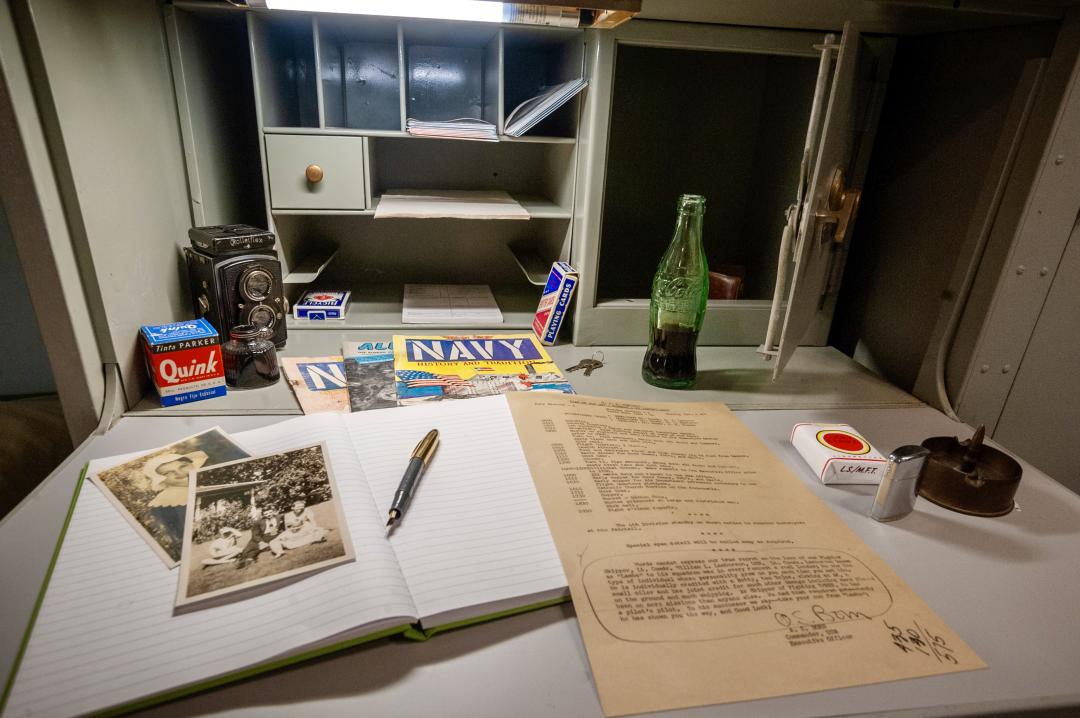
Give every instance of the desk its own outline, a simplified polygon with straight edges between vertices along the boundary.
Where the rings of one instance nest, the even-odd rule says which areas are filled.
[[[967,517],[919,500],[916,513],[895,524],[880,524],[866,517],[874,487],[825,487],[816,482],[786,439],[795,421],[842,421],[856,426],[872,443],[885,450],[933,435],[968,435],[969,430],[932,409],[912,404],[909,396],[906,407],[740,411],[736,414],[988,663],[986,670],[681,711],[672,716],[977,715],[1009,710],[1036,710],[1071,716],[1080,704],[1080,610],[1080,498],[1027,464],[1018,495],[1019,509],[997,520]],[[148,713],[169,716],[223,712],[230,715],[280,715],[601,716],[571,605],[563,605],[441,635],[423,644],[385,640],[153,709]],[[82,463],[89,459],[162,443],[219,424],[228,431],[241,431],[281,420],[273,415],[156,417],[124,416],[108,433],[84,443],[27,501],[0,523],[0,605],[4,606],[0,637],[0,671],[7,673],[32,606]],[[602,379],[607,368],[594,374],[597,394],[628,378]],[[588,380],[576,378],[580,392],[590,391]]]

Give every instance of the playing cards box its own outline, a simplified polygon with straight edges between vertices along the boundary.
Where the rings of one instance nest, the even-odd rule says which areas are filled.
[[[543,345],[553,345],[564,318],[578,280],[578,272],[566,262],[554,262],[534,317],[533,330]]]
[[[322,320],[331,319],[343,319],[346,314],[349,299],[351,291],[319,291],[307,291],[294,306],[294,316],[298,319]]]

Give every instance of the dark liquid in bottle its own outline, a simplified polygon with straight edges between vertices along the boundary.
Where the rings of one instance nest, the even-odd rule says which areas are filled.
[[[274,350],[270,350],[254,353],[240,353],[224,352],[224,369],[227,386],[237,388],[253,388],[271,385],[279,381],[279,370]]]
[[[644,358],[642,368],[643,379],[654,385],[670,388],[684,388],[690,386],[696,377],[696,343],[699,332],[683,327],[661,327],[653,329],[651,344]]]

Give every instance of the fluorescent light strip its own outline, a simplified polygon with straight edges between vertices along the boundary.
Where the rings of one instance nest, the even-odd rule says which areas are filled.
[[[373,15],[397,17],[474,21],[499,23],[503,21],[503,3],[484,0],[264,0],[266,8],[272,10],[286,10]]]

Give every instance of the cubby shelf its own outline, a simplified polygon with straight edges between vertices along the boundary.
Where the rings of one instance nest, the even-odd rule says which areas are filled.
[[[405,138],[417,140],[442,140],[454,138],[436,138],[414,135],[405,131],[395,130],[376,130],[366,129],[295,127],[264,127],[262,131],[266,134],[321,135],[328,136]],[[567,144],[571,145],[576,143],[576,137],[544,136],[527,135],[518,137],[507,135],[499,135],[499,142],[541,144]],[[474,140],[457,140],[461,141],[476,141]]]
[[[402,283],[489,283],[504,314],[503,329],[530,328],[542,285],[553,261],[568,258],[573,238],[581,97],[572,99],[534,127],[535,134],[515,138],[503,133],[506,117],[522,102],[546,87],[584,76],[585,35],[579,30],[458,23],[453,24],[305,14],[279,15],[248,16],[266,195],[269,200],[267,223],[276,235],[291,300],[306,286],[353,290],[347,319],[331,322],[288,319],[290,329],[401,329]],[[380,196],[398,189],[425,190],[506,191],[527,210],[530,221],[463,220],[448,218],[374,219]],[[414,136],[404,130],[409,117],[426,121],[476,116],[494,125],[499,133],[495,142]]]
[[[311,320],[289,317],[287,325],[290,331],[300,329],[388,329],[421,333],[445,329],[462,330],[461,324],[434,325],[403,325],[402,320],[403,285],[398,284],[386,285],[368,285],[353,288],[346,318],[339,320]],[[524,285],[492,285],[491,289],[504,318],[502,325],[487,328],[504,330],[530,329],[539,299],[539,291],[535,287]]]
[[[512,194],[511,196],[524,207],[532,219],[569,219],[572,215],[572,211],[546,199],[532,196]],[[374,215],[381,197],[373,197],[373,207],[367,209],[353,210],[318,209],[275,209],[271,211],[276,215],[357,215],[361,216]],[[476,221],[498,221],[496,220],[472,220]]]

